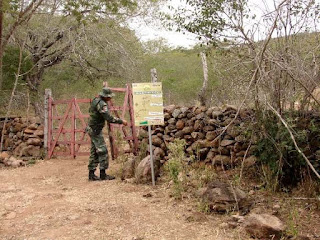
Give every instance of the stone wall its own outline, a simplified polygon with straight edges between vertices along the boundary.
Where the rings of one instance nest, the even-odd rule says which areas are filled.
[[[21,158],[38,158],[42,156],[43,142],[44,132],[44,128],[39,117],[25,118],[20,117],[18,118],[13,118],[9,119],[5,126],[3,145],[3,150],[9,153],[14,156]],[[1,134],[4,124],[4,119],[0,123],[0,130]]]
[[[245,156],[250,161],[254,161],[253,152],[256,147],[255,143],[256,139],[248,133],[248,127],[250,122],[254,121],[252,110],[241,110],[237,118],[234,120],[237,110],[231,106],[227,106],[223,108],[213,107],[209,108],[203,107],[180,107],[172,105],[165,108],[165,125],[154,127],[152,131],[152,140],[154,148],[154,154],[162,161],[168,160],[168,144],[172,142],[176,139],[185,139],[186,143],[186,152],[188,156],[195,156],[195,160],[199,160],[219,166],[232,167],[241,163]],[[139,134],[141,141],[148,142],[146,127]],[[225,128],[229,123],[230,125],[225,131]]]

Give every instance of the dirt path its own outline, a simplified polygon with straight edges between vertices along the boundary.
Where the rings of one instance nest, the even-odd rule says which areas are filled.
[[[99,182],[87,182],[86,159],[78,160],[53,160],[40,162],[33,166],[16,169],[0,169],[0,239],[106,239],[201,239],[222,240],[235,239],[230,233],[226,233],[218,227],[221,222],[218,216],[207,216],[194,212],[188,204],[178,203],[167,197],[166,191],[161,187],[154,188],[150,186],[125,183],[119,180]],[[152,197],[142,196],[151,192]]]

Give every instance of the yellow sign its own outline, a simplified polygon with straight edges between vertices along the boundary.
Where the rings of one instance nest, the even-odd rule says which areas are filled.
[[[154,83],[132,83],[133,98],[134,112],[135,124],[136,126],[151,125],[163,125],[164,123],[163,105],[162,88],[162,82],[158,82]]]

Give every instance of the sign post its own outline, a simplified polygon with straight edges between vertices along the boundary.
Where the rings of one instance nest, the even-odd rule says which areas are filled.
[[[162,88],[162,82],[153,82],[151,83],[133,83],[132,85],[133,99],[135,126],[144,126],[148,125],[149,140],[150,152],[151,170],[152,178],[152,184],[155,185],[155,181],[153,161],[152,139],[151,132],[151,125],[163,125],[164,123],[163,105]]]
[[[151,129],[151,125],[148,125],[149,142],[150,156],[151,171],[152,181],[152,185],[155,186],[155,177],[154,168],[153,155],[152,142]]]

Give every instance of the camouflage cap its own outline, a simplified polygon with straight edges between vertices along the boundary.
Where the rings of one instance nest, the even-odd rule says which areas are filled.
[[[103,97],[109,97],[111,98],[116,95],[112,92],[112,90],[108,88],[104,88],[101,90],[103,91],[98,94]]]

